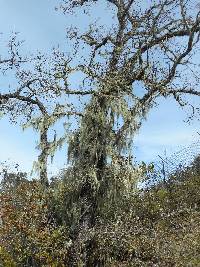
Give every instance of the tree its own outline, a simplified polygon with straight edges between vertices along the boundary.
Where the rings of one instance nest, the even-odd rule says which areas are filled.
[[[47,161],[49,155],[53,156],[57,148],[61,146],[66,139],[66,135],[58,139],[56,137],[56,131],[52,142],[48,134],[51,127],[59,120],[64,117],[66,117],[65,121],[69,119],[70,116],[81,116],[82,114],[74,110],[73,103],[67,103],[63,102],[63,98],[66,97],[68,89],[66,83],[68,76],[72,70],[68,65],[71,59],[65,54],[55,50],[52,53],[50,57],[40,54],[33,57],[22,57],[20,54],[21,42],[16,41],[18,36],[14,35],[9,43],[9,50],[8,52],[11,56],[5,59],[2,59],[0,63],[1,70],[3,75],[12,70],[14,73],[17,85],[9,85],[7,91],[2,88],[2,93],[0,93],[0,109],[3,115],[9,115],[12,122],[16,123],[21,116],[21,124],[23,128],[31,127],[39,133],[40,138],[38,147],[41,152],[38,157],[38,161],[35,165],[36,169],[39,170],[41,183],[45,186],[49,185],[47,174]],[[62,81],[66,82],[64,88],[59,85]]]
[[[95,8],[104,5],[112,18],[106,27],[101,27],[98,23],[90,24],[85,32],[72,29],[71,35],[81,48],[88,52],[86,56],[82,55],[82,61],[79,65],[85,78],[81,86],[88,92],[88,88],[92,96],[86,107],[80,124],[80,128],[75,132],[69,147],[69,157],[78,169],[83,169],[85,178],[87,173],[91,174],[83,185],[83,196],[87,195],[89,199],[88,207],[93,207],[89,214],[95,214],[97,200],[94,186],[98,192],[103,184],[106,191],[104,181],[108,166],[120,165],[128,155],[128,150],[131,146],[135,134],[151,108],[154,107],[159,97],[169,98],[173,97],[182,108],[189,102],[183,96],[188,95],[200,96],[198,68],[193,57],[197,53],[199,46],[200,14],[197,2],[179,0],[175,1],[168,0],[158,1],[152,1],[146,4],[140,1],[126,0],[89,1],[79,0],[81,1],[62,1],[61,6],[62,10],[69,15],[71,11],[76,14],[87,13],[94,14]],[[126,161],[130,165],[129,156]]]

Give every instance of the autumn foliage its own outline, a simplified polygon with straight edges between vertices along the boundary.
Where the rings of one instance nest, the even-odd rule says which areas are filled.
[[[0,266],[12,266],[165,266],[200,266],[200,207],[199,176],[198,163],[193,167],[170,178],[167,185],[161,182],[150,188],[139,190],[131,197],[118,199],[118,205],[113,209],[108,204],[108,198],[99,212],[99,216],[92,228],[87,227],[80,229],[82,227],[81,218],[77,219],[79,215],[76,204],[81,206],[81,202],[75,196],[78,189],[74,185],[73,190],[64,177],[52,181],[51,186],[45,190],[38,181],[28,181],[24,175],[20,173],[7,175],[2,181],[0,198],[1,202],[1,217],[0,238],[1,242],[0,253]]]
[[[63,226],[57,225],[49,212],[48,205],[48,192],[45,192],[44,189],[38,181],[29,181],[25,179],[21,179],[16,182],[15,179],[12,184],[7,181],[4,183],[1,189],[0,199],[1,205],[1,222],[0,235],[1,245],[0,249],[1,261],[1,266],[63,266],[68,256],[67,241],[68,234]],[[14,178],[19,178],[19,173]]]

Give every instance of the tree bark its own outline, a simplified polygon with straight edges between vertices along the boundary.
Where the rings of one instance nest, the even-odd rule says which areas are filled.
[[[45,186],[46,187],[50,186],[49,185],[47,170],[48,152],[49,149],[48,138],[47,134],[48,130],[49,129],[45,128],[41,130],[40,139],[41,153],[38,158],[39,164],[39,173],[41,184]]]

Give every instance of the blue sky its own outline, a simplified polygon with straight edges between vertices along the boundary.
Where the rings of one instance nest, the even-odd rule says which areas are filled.
[[[59,42],[62,49],[66,49],[65,34],[66,36],[65,28],[69,23],[68,17],[53,9],[58,4],[58,0],[0,0],[0,32],[8,34],[14,31],[20,32],[19,38],[25,40],[24,49],[27,52],[33,52],[37,50],[45,52],[50,51],[51,47],[56,46]],[[163,155],[165,149],[169,155],[181,147],[191,143],[194,139],[198,137],[197,131],[200,131],[198,120],[195,120],[189,125],[183,121],[187,118],[187,112],[180,109],[173,100],[170,99],[167,101],[160,100],[159,105],[150,112],[139,133],[136,137],[135,150],[137,160],[152,161],[158,159],[157,154]],[[23,132],[17,125],[12,125],[5,119],[0,119],[0,161],[4,161],[10,159],[11,162],[18,162],[23,170],[30,170],[33,161],[36,160],[38,152],[34,149],[36,144],[37,135],[30,130]],[[56,173],[64,164],[66,160],[66,147],[63,151],[57,153],[52,167],[51,168],[52,173]],[[84,25],[84,21],[80,16],[78,24]],[[2,47],[0,47],[0,54],[2,54]]]

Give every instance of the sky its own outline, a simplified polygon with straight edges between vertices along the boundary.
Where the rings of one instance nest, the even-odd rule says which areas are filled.
[[[7,34],[14,32],[20,32],[20,39],[25,40],[24,47],[24,52],[33,52],[38,51],[49,52],[51,48],[59,43],[61,48],[66,49],[65,35],[66,35],[65,27],[74,21],[69,21],[68,17],[58,12],[53,8],[58,4],[58,0],[0,0],[0,32]],[[169,156],[180,148],[189,144],[200,136],[196,133],[199,131],[199,121],[196,119],[189,124],[183,121],[187,119],[187,110],[181,110],[172,99],[165,100],[161,99],[158,106],[151,110],[139,132],[135,137],[134,150],[135,155],[138,162],[143,161],[148,162],[158,160],[158,155],[162,155],[166,152]],[[11,125],[7,119],[4,118],[0,120],[0,162],[8,160],[11,164],[18,163],[22,170],[28,171],[32,168],[33,161],[37,159],[38,152],[35,148],[38,135],[30,130],[22,131],[18,125]],[[50,168],[50,173],[55,174],[63,167],[66,162],[66,146],[63,151],[57,153],[54,160],[54,164]],[[77,24],[84,25],[85,21],[80,17]],[[3,52],[0,46],[0,55]]]

